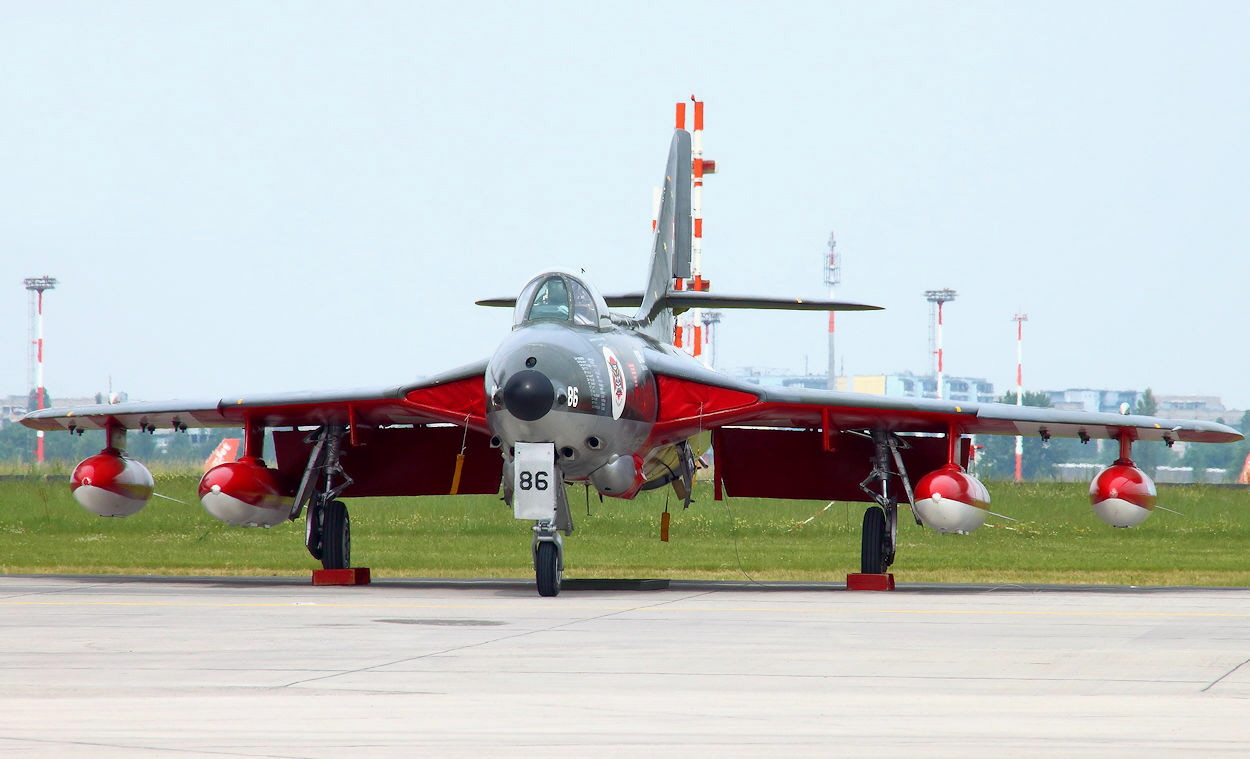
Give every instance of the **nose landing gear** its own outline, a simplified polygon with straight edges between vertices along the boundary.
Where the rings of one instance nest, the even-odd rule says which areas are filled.
[[[561,585],[563,566],[563,544],[561,535],[555,531],[550,522],[540,522],[534,526],[533,555],[537,589],[540,596],[551,597],[558,595]]]
[[[555,446],[551,443],[528,443],[518,442],[515,446],[512,470],[512,506],[517,519],[534,520],[532,550],[537,589],[540,596],[556,596],[560,591],[563,568],[563,545],[561,533],[570,534],[573,527],[562,474],[555,462]]]

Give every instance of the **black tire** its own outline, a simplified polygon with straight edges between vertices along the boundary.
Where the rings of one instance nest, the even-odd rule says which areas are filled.
[[[556,545],[553,541],[543,541],[538,543],[535,555],[535,568],[537,589],[540,596],[551,597],[557,596],[560,590],[562,573],[559,563],[559,552]]]
[[[324,553],[324,509],[321,505],[321,496],[314,496],[310,501],[306,515],[306,546],[311,556],[318,561],[322,560]]]
[[[863,521],[861,555],[861,572],[865,574],[881,574],[885,572],[887,566],[885,561],[886,525],[885,513],[883,509],[876,507],[870,507],[865,512]]]
[[[335,500],[326,503],[323,510],[322,531],[322,564],[324,569],[345,569],[350,567],[351,551],[350,521],[346,505],[341,501]]]

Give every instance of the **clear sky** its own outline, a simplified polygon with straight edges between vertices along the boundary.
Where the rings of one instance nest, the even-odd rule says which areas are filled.
[[[707,103],[706,155],[721,167],[705,191],[705,273],[718,291],[820,297],[826,239],[835,230],[844,262],[839,297],[880,304],[888,310],[839,317],[839,360],[850,374],[929,370],[927,289],[954,288],[960,297],[946,309],[946,371],[989,378],[1001,393],[1015,384],[1015,312],[1025,310],[1025,384],[1034,389],[1097,387],[1222,396],[1229,407],[1250,408],[1246,246],[1250,231],[1249,4],[1198,2],[589,3],[571,2],[0,2],[0,356],[0,394],[25,391],[28,300],[21,279],[48,273],[62,282],[47,298],[47,385],[53,396],[91,395],[112,385],[134,399],[201,398],[237,393],[397,384],[489,355],[509,326],[509,312],[473,306],[476,298],[516,293],[531,274],[554,266],[583,267],[604,291],[639,289],[646,269],[652,189],[661,179],[675,102],[696,94]],[[719,365],[824,369],[827,359],[824,315],[726,312],[718,338]]]

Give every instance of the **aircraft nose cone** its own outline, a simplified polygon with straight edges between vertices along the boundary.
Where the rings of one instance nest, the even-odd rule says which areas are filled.
[[[503,390],[503,404],[511,415],[523,421],[535,421],[546,415],[552,408],[555,398],[554,389],[548,377],[537,370],[523,370],[513,375],[507,382]]]

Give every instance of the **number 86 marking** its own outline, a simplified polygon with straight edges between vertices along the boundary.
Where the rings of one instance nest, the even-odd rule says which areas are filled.
[[[544,471],[532,472],[527,470],[523,470],[519,473],[518,482],[518,487],[522,490],[532,490],[544,491],[549,488],[548,473]]]

